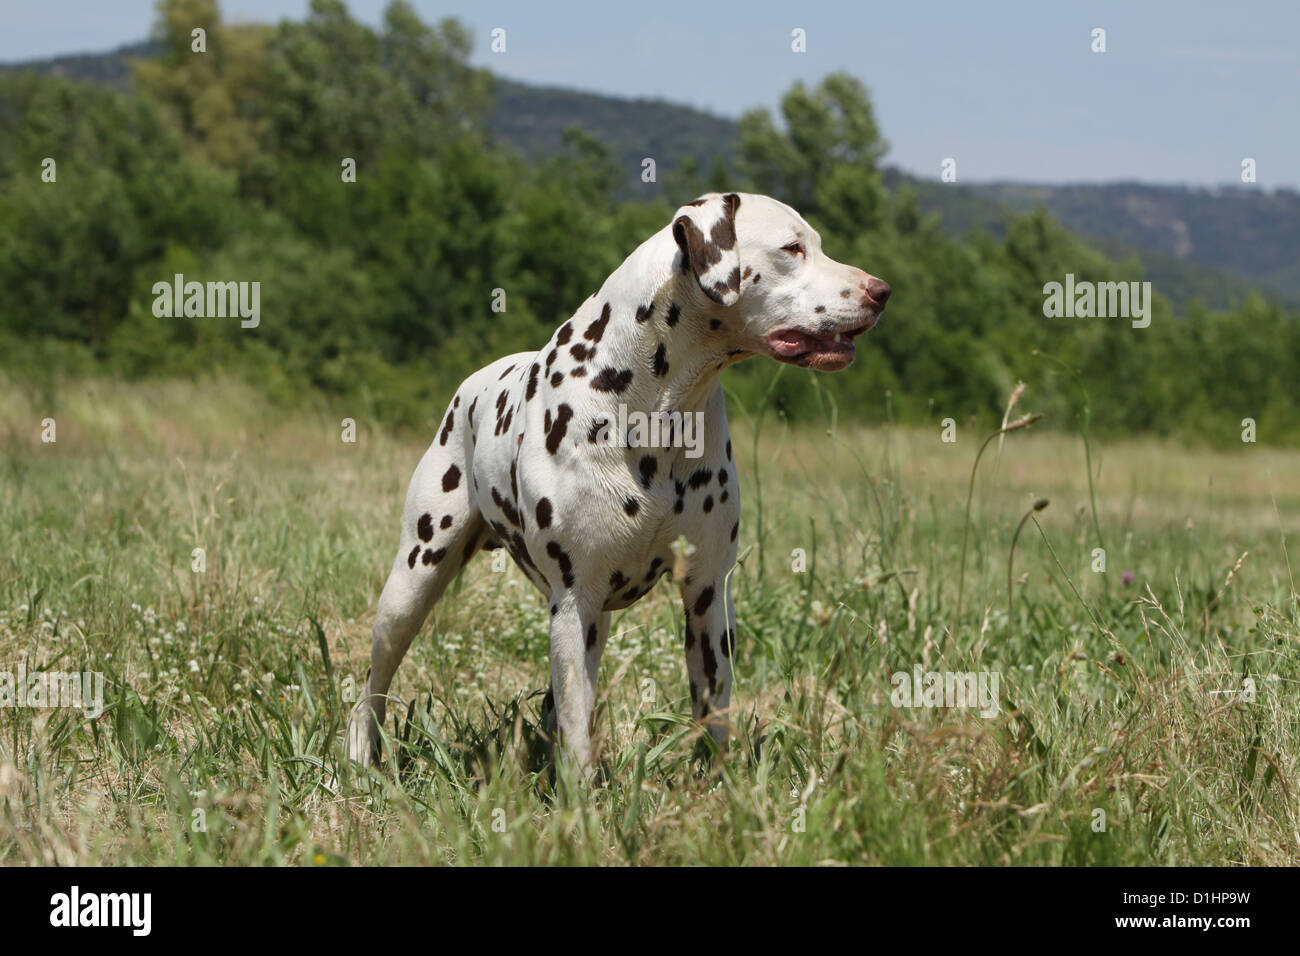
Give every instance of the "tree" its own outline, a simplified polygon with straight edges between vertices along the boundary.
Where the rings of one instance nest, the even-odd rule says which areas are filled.
[[[779,131],[765,108],[747,113],[740,119],[740,170],[751,179],[756,189],[782,199],[809,215],[832,211],[838,200],[847,198],[861,212],[880,210],[882,192],[877,164],[888,148],[880,136],[869,96],[861,82],[846,73],[831,74],[811,92],[798,82],[782,99],[781,110],[786,129]]]

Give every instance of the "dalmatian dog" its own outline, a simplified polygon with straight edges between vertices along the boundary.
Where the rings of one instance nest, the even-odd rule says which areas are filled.
[[[379,599],[366,690],[349,718],[348,755],[364,765],[377,756],[389,685],[408,646],[447,585],[477,550],[502,547],[549,602],[550,689],[542,705],[548,728],[558,731],[562,759],[589,770],[598,669],[613,612],[635,603],[675,564],[671,543],[684,536],[694,547],[679,585],[685,608],[685,649],[693,714],[725,748],[736,630],[726,578],[736,559],[740,498],[719,373],[727,366],[758,354],[817,371],[842,370],[855,360],[854,338],[874,326],[892,290],[885,281],[824,255],[818,233],[791,207],[761,194],[708,194],[680,208],[670,223],[637,248],[539,351],[506,356],[471,375],[459,386],[431,445],[415,469],[405,500],[397,556]],[[665,424],[653,445],[634,411]],[[693,449],[682,438],[692,422],[701,430]]]

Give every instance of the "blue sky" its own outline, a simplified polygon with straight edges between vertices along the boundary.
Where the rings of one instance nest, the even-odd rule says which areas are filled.
[[[1130,179],[1207,185],[1238,182],[1243,157],[1256,159],[1260,186],[1300,188],[1300,4],[1290,0],[1071,2],[850,2],[752,2],[725,4],[660,0],[644,3],[591,2],[549,3],[536,0],[412,0],[424,20],[458,17],[475,33],[475,62],[510,78],[625,96],[660,97],[733,117],[754,106],[773,106],[796,79],[814,82],[834,70],[848,70],[868,84],[890,152],[885,162],[934,178],[944,157],[956,158],[959,181],[1014,180],[1052,182]],[[0,0],[0,60],[9,61],[62,53],[103,50],[145,37],[153,20],[152,0]],[[222,0],[227,20],[301,18],[308,0]],[[378,25],[386,0],[349,0],[354,17]],[[488,50],[489,32],[497,26],[507,30],[507,52],[495,55]],[[1091,53],[1091,30],[1105,28],[1107,53]],[[791,52],[791,30],[806,30],[807,53]]]

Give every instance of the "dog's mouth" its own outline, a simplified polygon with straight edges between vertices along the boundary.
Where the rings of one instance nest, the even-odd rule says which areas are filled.
[[[820,335],[794,328],[782,328],[768,334],[767,341],[775,358],[787,363],[823,371],[837,371],[848,367],[855,359],[855,348],[853,338],[866,332],[875,322],[868,321],[855,328],[830,335]]]

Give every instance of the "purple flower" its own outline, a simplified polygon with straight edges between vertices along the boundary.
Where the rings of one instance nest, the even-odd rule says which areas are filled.
[[[1128,585],[1134,583],[1135,577],[1131,571],[1122,571],[1121,580],[1124,585]]]

